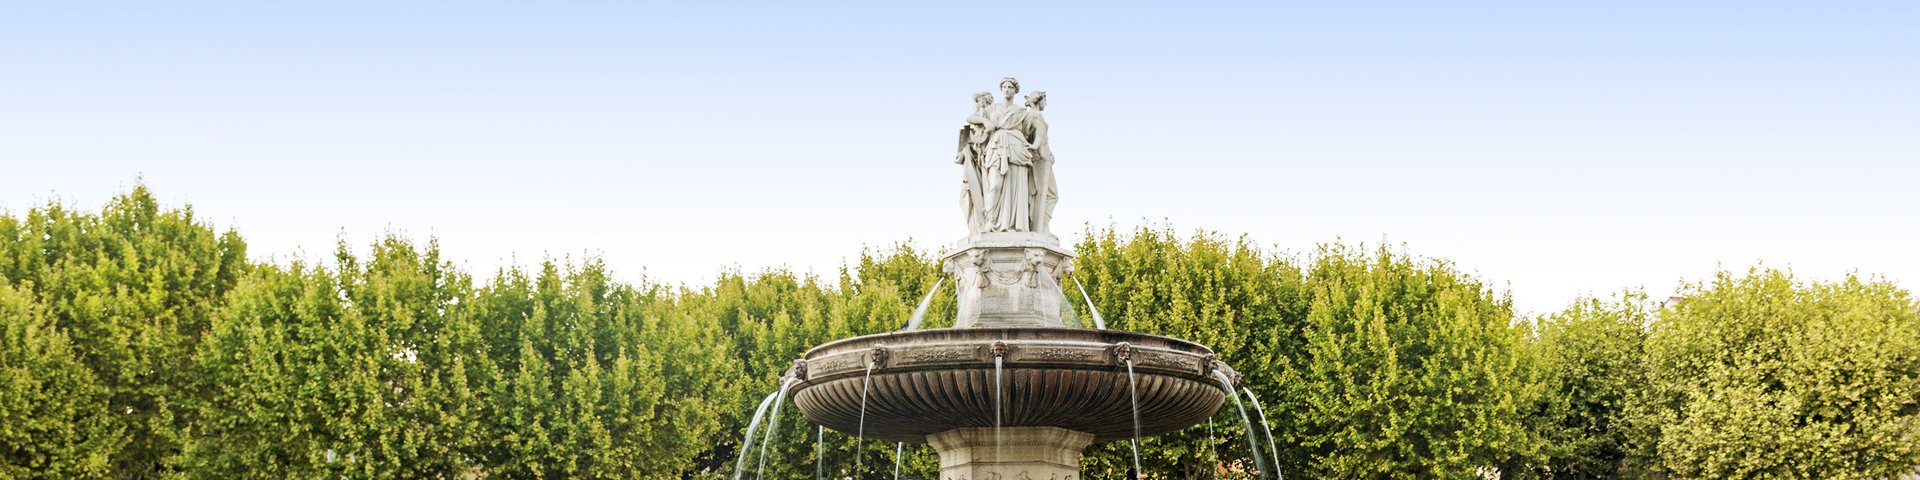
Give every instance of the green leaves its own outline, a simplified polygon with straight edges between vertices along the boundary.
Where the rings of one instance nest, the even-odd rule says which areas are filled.
[[[1265,253],[1245,239],[1230,241],[1205,232],[1182,241],[1169,231],[1143,229],[1124,235],[1110,229],[1091,234],[1076,247],[1078,272],[1113,328],[1177,336],[1213,347],[1267,406],[1286,475],[1310,477],[1468,477],[1481,469],[1533,455],[1536,445],[1525,426],[1522,411],[1540,394],[1526,360],[1524,331],[1514,327],[1509,301],[1442,261],[1412,257],[1383,248],[1371,250],[1338,245],[1327,246],[1304,259]],[[1147,440],[1145,469],[1202,479],[1214,475],[1214,459],[1230,464],[1249,461],[1236,420],[1223,421],[1210,445],[1204,427]],[[1125,470],[1124,448],[1097,447],[1088,478]]]
[[[0,420],[0,474],[0,478],[72,478],[105,476],[112,470],[111,455],[128,441],[124,431],[114,423],[107,408],[108,391],[78,358],[69,339],[49,322],[47,314],[23,292],[0,279]]]
[[[1825,478],[1891,478],[1913,472],[1920,463],[1920,426],[1920,309],[1908,293],[1883,280],[1864,280],[1851,275],[1836,283],[1799,282],[1785,272],[1755,268],[1742,277],[1721,271],[1712,281],[1691,285],[1653,324],[1647,340],[1648,384],[1645,401],[1633,409],[1641,429],[1642,461],[1677,478],[1774,477]]]
[[[101,410],[127,441],[99,443],[89,455],[106,455],[113,476],[129,477],[155,474],[178,452],[188,412],[177,411],[179,403],[201,396],[187,367],[218,303],[251,266],[245,262],[245,244],[234,234],[217,235],[211,227],[195,219],[191,210],[162,211],[152,194],[143,185],[112,200],[100,214],[74,212],[56,204],[30,210],[23,219],[0,215],[0,277],[30,299],[52,327],[71,342],[70,353],[96,380],[107,396]]]
[[[198,222],[190,209],[166,210],[141,186],[94,214],[48,205],[0,224],[0,478],[718,478],[730,475],[752,409],[804,350],[831,340],[898,329],[941,276],[935,254],[904,245],[868,250],[828,280],[781,270],[723,273],[710,285],[678,286],[621,282],[598,260],[503,269],[479,281],[441,256],[438,244],[386,236],[358,254],[344,245],[321,262],[248,263],[242,238]],[[1107,228],[1080,239],[1074,273],[1113,328],[1175,336],[1212,346],[1266,405],[1285,475],[1295,478],[1536,478],[1894,478],[1920,465],[1920,310],[1909,293],[1884,280],[1800,281],[1773,269],[1719,274],[1661,308],[1634,291],[1609,300],[1586,299],[1541,319],[1517,319],[1506,297],[1447,262],[1394,249],[1331,245],[1300,255],[1265,252],[1248,239]],[[810,424],[788,403],[768,451],[767,478],[807,478],[821,458],[830,477],[874,476],[892,469],[894,445],[830,432],[822,449]],[[1237,413],[1227,411],[1208,424],[1143,441],[1147,471],[1164,478],[1243,478],[1252,468]],[[1131,464],[1123,442],[1093,446],[1084,459],[1086,478],[1122,478]],[[909,446],[903,474],[930,478],[938,466],[930,448]],[[925,328],[947,327],[955,314],[951,289],[936,290]],[[1090,326],[1088,311],[1075,300],[1071,313]]]

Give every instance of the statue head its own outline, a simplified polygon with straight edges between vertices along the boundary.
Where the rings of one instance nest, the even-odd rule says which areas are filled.
[[[1037,110],[1044,110],[1046,103],[1046,91],[1035,91],[1026,95],[1026,105]]]
[[[976,109],[982,109],[993,102],[993,97],[991,93],[985,92],[979,92],[973,95],[973,101]]]
[[[1014,77],[1005,77],[1000,82],[999,87],[1003,94],[1009,99],[1013,98],[1015,94],[1019,92],[1019,83]]]

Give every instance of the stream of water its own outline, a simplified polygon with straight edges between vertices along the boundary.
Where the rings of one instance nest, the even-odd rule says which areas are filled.
[[[736,468],[733,478],[739,480],[743,478],[744,468],[744,460],[752,450],[754,436],[768,408],[780,392],[776,391],[764,399],[758,406],[745,434],[736,464]]]
[[[1143,474],[1139,457],[1139,446],[1141,434],[1137,384],[1131,359],[1127,359],[1125,363],[1127,368],[1133,424],[1133,438],[1131,439],[1134,479],[1138,480]]]
[[[904,442],[896,442],[895,465],[893,471],[893,480],[899,480],[903,457]]]
[[[866,412],[867,398],[869,390],[871,373],[875,365],[874,360],[869,358],[866,365],[866,371],[863,377],[860,404],[860,411],[854,451],[855,464],[853,472],[855,478],[862,477],[862,460],[861,449],[864,439],[864,416]]]
[[[1215,370],[1214,374],[1221,384],[1225,392],[1232,398],[1241,417],[1246,431],[1248,447],[1254,462],[1254,472],[1257,478],[1264,478],[1264,472],[1267,468],[1263,456],[1258,450],[1255,431],[1251,418],[1246,411],[1240,398],[1230,379],[1224,371]]]
[[[918,329],[929,307],[932,300],[945,278],[941,277],[936,282],[928,291],[926,295],[918,305],[908,321],[904,331],[914,331]]]
[[[1083,284],[1074,275],[1073,279],[1088,307],[1093,319],[1096,328],[1100,330],[1105,330],[1106,326],[1102,316],[1094,305]]]
[[[798,378],[788,378],[779,386],[774,395],[775,399],[767,419],[766,433],[761,445],[755,479],[763,478],[769,449],[775,439],[779,424],[779,413],[787,391]]]
[[[998,461],[1004,459],[1002,455],[1002,445],[1003,441],[1002,430],[1002,377],[1003,357],[995,356],[994,383],[994,401],[995,415],[994,426],[995,460]]]
[[[1274,473],[1276,480],[1283,480],[1284,477],[1280,470],[1280,464],[1279,456],[1271,427],[1263,408],[1262,404],[1253,391],[1243,387],[1243,391],[1256,407],[1256,411],[1260,417],[1261,423],[1269,444],[1274,469]]]

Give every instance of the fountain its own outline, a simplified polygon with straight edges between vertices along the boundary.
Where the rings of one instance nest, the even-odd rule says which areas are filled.
[[[1078,479],[1081,451],[1094,442],[1133,440],[1137,472],[1138,440],[1206,422],[1232,398],[1238,377],[1205,346],[1166,336],[1106,330],[1096,316],[1095,329],[1069,327],[1062,317],[1063,281],[1071,276],[1074,256],[1046,228],[1056,196],[1044,118],[1045,92],[1029,94],[1025,108],[1012,105],[1019,83],[1009,77],[1000,83],[1006,102],[994,104],[989,94],[976,95],[974,113],[962,129],[957,160],[963,171],[962,203],[970,231],[941,261],[957,299],[957,317],[952,328],[918,329],[927,299],[902,331],[841,339],[812,348],[787,373],[779,385],[789,385],[792,404],[816,424],[864,439],[896,442],[896,453],[907,443],[933,445],[940,457],[940,477],[953,480]],[[882,475],[865,471],[856,465],[856,479]],[[1241,412],[1252,440],[1251,418]],[[779,392],[769,399],[778,413]]]

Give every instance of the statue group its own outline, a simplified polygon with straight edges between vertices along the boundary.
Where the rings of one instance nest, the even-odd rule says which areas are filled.
[[[1024,107],[1013,104],[1020,85],[1016,79],[1009,77],[1001,80],[999,88],[1005,100],[995,104],[993,94],[982,92],[974,95],[974,110],[960,131],[956,162],[963,167],[962,207],[971,233],[1000,232],[1048,232],[1048,223],[1057,199],[1057,189],[1052,170],[1054,158],[1047,141],[1047,125],[1042,115],[1046,102],[1045,91],[1036,91],[1026,95]]]

